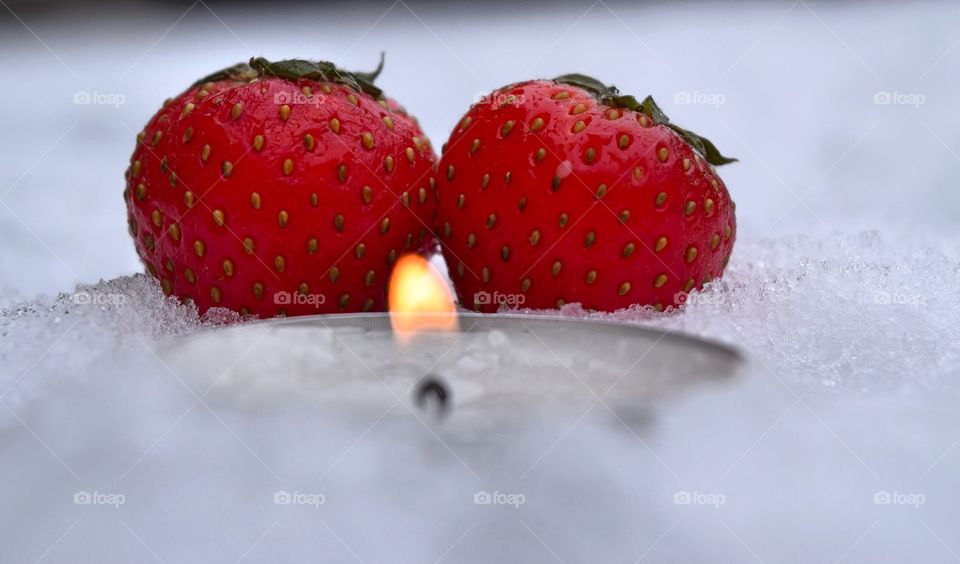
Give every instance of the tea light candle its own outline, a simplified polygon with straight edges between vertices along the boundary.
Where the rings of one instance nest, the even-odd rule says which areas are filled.
[[[687,336],[634,325],[587,320],[527,315],[459,313],[459,329],[436,329],[455,326],[450,314],[410,314],[409,319],[422,321],[424,328],[407,341],[397,340],[389,314],[364,314],[303,317],[273,320],[200,333],[168,347],[162,354],[175,371],[218,386],[241,402],[268,402],[293,396],[319,406],[350,406],[357,409],[384,410],[397,401],[417,405],[417,384],[428,376],[439,383],[449,405],[449,424],[472,426],[513,419],[537,410],[582,410],[601,397],[613,410],[641,410],[687,386],[732,375],[741,358],[733,349]],[[224,359],[236,359],[232,367],[224,365]]]
[[[422,405],[430,397],[455,413],[455,420],[471,426],[506,420],[531,411],[579,409],[601,400],[612,410],[635,410],[693,382],[730,375],[739,359],[737,352],[710,342],[633,325],[565,318],[526,315],[457,313],[451,291],[437,269],[417,255],[406,255],[398,263],[389,284],[390,314],[323,315],[266,321],[198,334],[167,349],[168,362],[198,381],[208,380],[244,400],[259,401],[288,393],[317,404],[375,410],[388,408],[400,401]],[[235,359],[225,374],[223,359]]]

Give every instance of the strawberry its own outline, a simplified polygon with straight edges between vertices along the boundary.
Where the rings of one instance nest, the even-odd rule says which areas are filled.
[[[543,309],[579,302],[587,309],[610,311],[637,304],[654,306],[659,310],[682,303],[686,293],[721,275],[728,261],[735,237],[734,204],[713,166],[734,161],[721,155],[712,143],[669,122],[650,96],[641,102],[584,75],[566,75],[553,80],[535,80],[502,87],[469,110],[452,133],[441,155],[438,213],[444,255],[461,304],[488,313],[504,305]]]
[[[141,132],[126,175],[129,227],[146,270],[159,279],[164,292],[196,303],[201,313],[214,306],[261,316],[380,310],[385,307],[386,282],[399,254],[418,251],[428,239],[435,206],[434,152],[416,121],[372,83],[382,68],[367,74],[342,71],[330,63],[295,60],[275,62],[255,58],[202,79],[162,107]]]

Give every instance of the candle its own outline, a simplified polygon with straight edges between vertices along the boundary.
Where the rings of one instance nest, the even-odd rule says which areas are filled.
[[[696,338],[633,325],[587,320],[529,315],[459,313],[459,329],[443,330],[435,327],[452,327],[451,314],[408,314],[408,320],[420,320],[425,327],[408,340],[397,340],[388,314],[357,314],[280,319],[200,333],[167,347],[162,355],[175,371],[201,381],[216,381],[242,400],[258,401],[289,396],[332,407],[349,405],[357,409],[385,409],[397,400],[420,405],[426,392],[433,399],[444,393],[451,424],[516,419],[537,411],[582,410],[600,397],[615,410],[635,411],[643,409],[685,387],[730,376],[740,361],[737,351]],[[226,366],[223,359],[237,359],[233,366]],[[417,386],[427,377],[427,390]]]
[[[474,425],[513,419],[538,411],[582,410],[597,401],[634,419],[640,409],[687,385],[731,375],[740,356],[726,347],[690,337],[632,325],[577,319],[529,315],[456,313],[450,288],[435,267],[417,255],[407,255],[398,262],[390,281],[390,314],[323,315],[274,320],[198,334],[166,349],[168,363],[196,380],[224,384],[241,397],[262,398],[292,394],[321,406],[381,410],[402,401],[420,408],[435,404],[437,413],[454,413],[455,424]],[[225,373],[222,359],[235,359]]]

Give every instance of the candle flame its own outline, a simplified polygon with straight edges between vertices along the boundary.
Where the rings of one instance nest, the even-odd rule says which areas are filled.
[[[452,293],[439,271],[425,259],[418,255],[410,254],[401,257],[395,267],[388,286],[388,305],[395,337],[401,343],[407,344],[419,330],[455,331],[458,327],[453,297]]]

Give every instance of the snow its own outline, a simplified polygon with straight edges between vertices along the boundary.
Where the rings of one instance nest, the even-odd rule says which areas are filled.
[[[0,157],[0,562],[566,561],[952,562],[960,553],[960,117],[951,106],[958,94],[957,4],[567,4],[546,11],[531,4],[508,16],[501,6],[466,16],[453,7],[416,3],[329,9],[331,14],[303,14],[311,8],[198,5],[168,32],[181,13],[119,11],[105,20],[23,18],[45,45],[10,17],[0,18],[0,73],[24,79],[3,93],[4,155]],[[263,342],[252,356],[262,370],[233,373],[230,357],[210,355],[228,377],[212,381],[166,360],[165,350],[183,336],[217,334],[238,319],[223,313],[198,320],[195,312],[161,295],[141,270],[125,231],[121,178],[135,133],[166,96],[212,68],[256,55],[329,57],[350,68],[371,68],[381,47],[389,53],[381,84],[418,116],[436,146],[475,95],[516,79],[584,70],[639,95],[652,93],[673,119],[742,159],[721,171],[737,202],[740,234],[727,275],[693,297],[682,315],[646,311],[591,316],[676,329],[737,346],[748,359],[737,375],[723,384],[685,386],[675,394],[630,410],[610,397],[588,409],[552,413],[533,407],[515,412],[523,425],[500,428],[434,419],[409,408],[408,398],[385,411],[382,404],[337,403],[292,368],[349,358],[336,337],[313,334],[309,358],[295,341]],[[493,351],[511,342],[492,341],[457,360],[457,370],[481,375]],[[119,106],[73,104],[76,91],[124,96]],[[566,358],[570,369],[588,374],[606,359]],[[483,395],[476,385],[453,388],[460,403]],[[403,391],[412,376],[401,372],[383,375]],[[498,503],[474,504],[474,494],[487,490]],[[875,104],[875,95],[889,92],[896,103]],[[587,316],[572,304],[560,316]],[[377,402],[395,400],[385,387]]]

